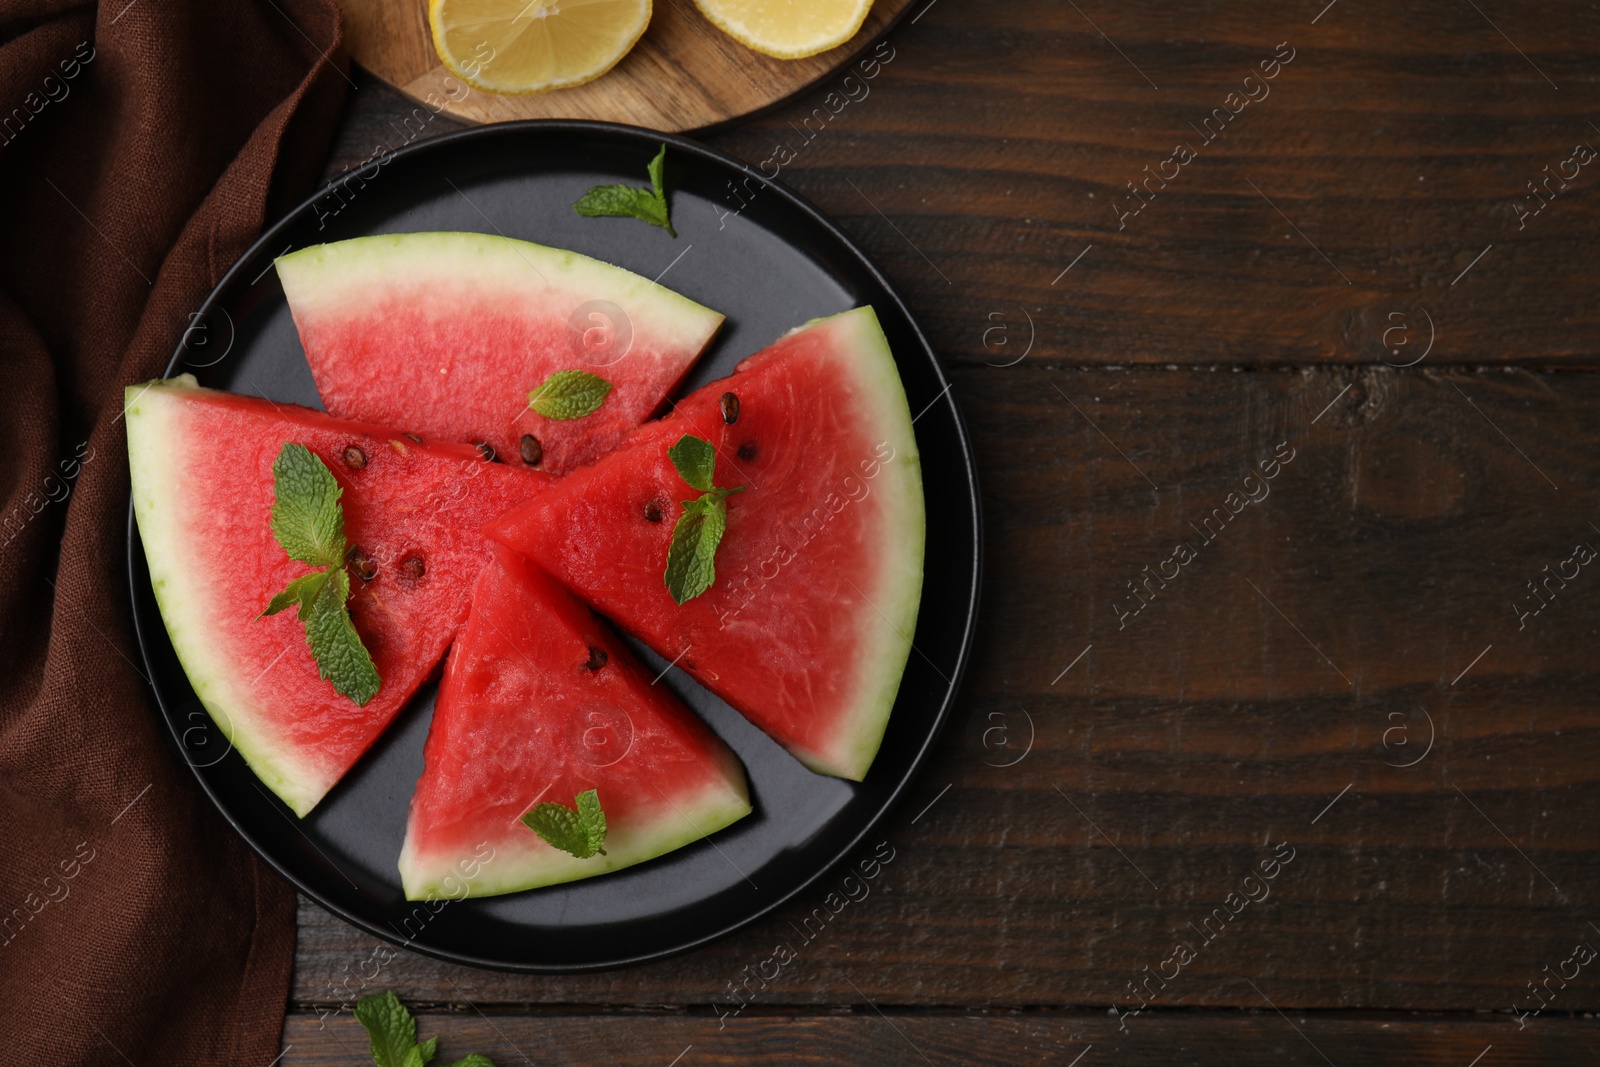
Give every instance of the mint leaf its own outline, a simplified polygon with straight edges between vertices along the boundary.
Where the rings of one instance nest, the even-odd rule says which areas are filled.
[[[651,189],[637,188],[619,184],[595,186],[574,203],[573,208],[578,214],[588,217],[608,216],[637,218],[650,224],[665,228],[673,237],[677,236],[671,223],[663,182],[664,160],[666,148],[665,143],[648,166]]]
[[[611,383],[591,373],[576,369],[555,371],[536,389],[529,393],[529,406],[541,416],[558,420],[574,420],[590,415],[599,409],[613,387]]]
[[[703,492],[712,490],[716,455],[714,447],[708,441],[686,434],[668,449],[668,455],[680,475],[690,486]]]
[[[361,998],[354,1009],[355,1016],[369,1033],[372,1057],[377,1067],[411,1067],[419,1062],[426,1063],[421,1057],[415,1040],[416,1028],[414,1019],[391,990],[380,994],[370,994]]]
[[[663,205],[651,190],[615,184],[593,187],[572,206],[578,214],[588,217],[634,217],[653,225],[670,229]]]
[[[418,1044],[415,1039],[416,1027],[414,1018],[391,990],[380,994],[370,994],[361,998],[354,1011],[356,1018],[368,1031],[371,1044],[371,1055],[377,1067],[425,1067],[436,1055],[437,1037]],[[495,1067],[493,1060],[475,1053],[451,1063],[448,1067]]]
[[[256,619],[273,615],[295,604],[299,605],[299,618],[303,621],[307,616],[310,604],[314,601],[327,575],[328,571],[311,571],[295,579],[280,593],[272,599],[268,606]]]
[[[339,504],[342,491],[328,467],[303,445],[289,441],[283,447],[273,465],[275,499],[271,511],[271,526],[274,536],[290,558],[316,566],[337,566],[342,564],[345,548],[343,511]]]
[[[349,593],[349,576],[341,567],[325,572],[327,576],[308,608],[302,606],[301,618],[305,619],[306,637],[322,678],[330,680],[337,691],[364,707],[381,688],[381,679],[351,620],[346,604]]]
[[[604,854],[603,844],[608,830],[607,820],[599,802],[597,790],[591,789],[578,794],[575,798],[578,815],[586,836],[586,842],[590,854],[599,853]]]
[[[726,507],[721,499],[709,499],[714,495],[709,493],[702,497],[684,503],[684,510],[674,527],[664,578],[668,591],[679,605],[704,593],[715,581],[714,555],[726,529]]]
[[[581,859],[605,853],[603,845],[607,831],[606,819],[598,798],[597,790],[591,789],[575,796],[576,810],[554,802],[541,803],[522,816],[520,820],[550,845]]]
[[[682,478],[692,487],[703,491],[701,497],[684,502],[684,509],[675,525],[669,548],[664,580],[669,593],[680,606],[703,593],[715,582],[714,556],[727,526],[726,497],[743,491],[745,487],[719,488],[713,485],[716,450],[708,441],[686,434],[668,449],[668,455]]]
[[[664,162],[666,146],[663,142],[658,152],[647,166],[647,170],[655,198],[662,206],[662,214],[666,216],[666,205],[664,185]]]
[[[271,528],[279,544],[291,558],[325,568],[300,575],[271,600],[258,619],[276,614],[297,603],[299,620],[305,623],[306,637],[322,678],[332,681],[337,691],[364,707],[381,688],[380,677],[351,620],[346,603],[350,593],[349,577],[344,568],[346,545],[340,487],[323,461],[298,442],[285,442],[274,464],[274,500],[271,511]]]

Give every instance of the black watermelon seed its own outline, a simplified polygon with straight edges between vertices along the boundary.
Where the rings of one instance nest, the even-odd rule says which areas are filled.
[[[364,582],[370,582],[376,577],[378,569],[377,564],[368,557],[359,547],[351,546],[346,555],[346,561],[350,566],[355,575]]]
[[[520,440],[520,454],[524,463],[529,466],[537,466],[542,460],[542,446],[537,437],[531,434],[523,434]]]

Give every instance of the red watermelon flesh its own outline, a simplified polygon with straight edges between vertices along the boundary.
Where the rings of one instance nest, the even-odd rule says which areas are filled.
[[[414,795],[399,866],[408,899],[494,895],[590,877],[656,857],[720,829],[750,812],[744,772],[733,754],[663,686],[654,684],[621,641],[572,596],[527,561],[502,548],[477,580],[468,621],[450,653],[424,752],[425,768]],[[596,789],[609,826],[603,854],[581,859],[545,843],[519,817],[545,800],[573,807],[577,793]]]
[[[491,535],[532,558],[580,596],[742,712],[815,771],[860,780],[877,752],[907,659],[920,597],[925,523],[918,456],[907,403],[892,356],[871,307],[811,323],[741,363],[734,374],[684,398],[667,417],[642,427],[595,465],[569,476],[551,491],[485,528]],[[673,531],[684,501],[698,496],[677,473],[667,449],[687,433],[717,446],[715,485],[747,489],[727,498],[727,528],[715,558],[716,581],[706,593],[679,606],[662,579]],[[737,420],[729,424],[725,393],[737,398]]]
[[[467,613],[471,585],[489,557],[490,542],[478,531],[484,522],[540,493],[554,477],[487,462],[469,445],[419,442],[381,427],[342,421],[306,408],[199,388],[188,376],[128,388],[126,409],[135,510],[153,585],[171,641],[199,699],[263,782],[300,815],[308,813],[359,758],[437,665]],[[274,494],[273,464],[285,442],[304,444],[328,466],[341,486],[347,541],[376,564],[376,576],[365,582],[351,569],[350,614],[383,682],[379,693],[360,707],[321,678],[294,610],[257,619],[272,597],[311,568],[286,556],[268,525]]]
[[[524,434],[538,442],[539,468],[557,474],[591,462],[659,408],[720,327],[723,316],[635,274],[575,253],[496,236],[471,233],[416,233],[366,237],[306,248],[278,259],[277,269],[324,405],[335,415],[400,426],[440,439],[490,444],[505,462],[522,465]],[[556,371],[576,369],[596,374],[613,385],[598,411],[579,419],[544,418],[529,408],[529,394]]]

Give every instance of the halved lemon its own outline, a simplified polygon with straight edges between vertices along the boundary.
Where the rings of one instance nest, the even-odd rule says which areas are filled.
[[[695,0],[697,7],[716,26],[751,49],[777,58],[796,59],[826,51],[847,42],[858,32],[871,8],[873,0]]]
[[[456,75],[478,89],[499,94],[527,94],[580,85],[606,73],[635,45],[651,18],[651,0],[429,0],[429,20],[435,47],[443,63]]]

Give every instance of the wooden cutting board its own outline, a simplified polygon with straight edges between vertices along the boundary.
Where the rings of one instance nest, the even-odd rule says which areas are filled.
[[[428,25],[425,0],[342,0],[351,57],[366,69],[414,99],[462,121],[476,123],[545,118],[606,120],[676,132],[703,129],[751,114],[807,88],[845,65],[905,13],[915,0],[877,0],[862,29],[851,41],[825,53],[799,60],[777,60],[752,51],[717,29],[687,0],[655,0],[652,20],[642,39],[613,70],[586,85],[529,96],[500,96],[476,90],[450,75],[435,53]]]

